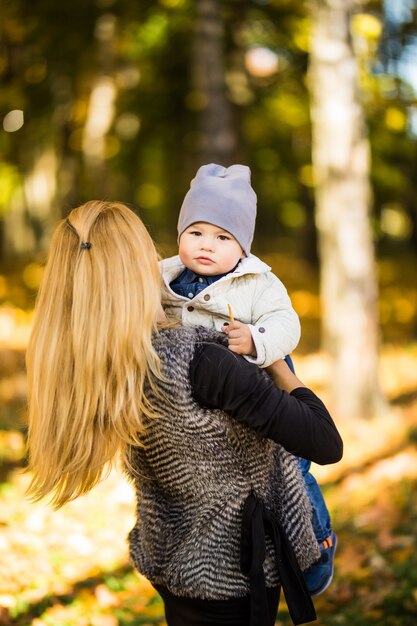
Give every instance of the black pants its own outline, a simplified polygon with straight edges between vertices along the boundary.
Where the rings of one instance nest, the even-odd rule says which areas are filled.
[[[175,596],[163,587],[155,586],[164,601],[167,626],[250,626],[250,596],[225,600],[205,600]],[[266,623],[274,625],[277,613],[280,593],[280,587],[267,589],[270,622]]]

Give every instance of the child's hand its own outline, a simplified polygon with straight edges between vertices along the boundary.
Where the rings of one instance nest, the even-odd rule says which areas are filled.
[[[231,323],[223,326],[221,330],[227,334],[228,338],[228,346],[231,351],[237,353],[237,354],[248,355],[256,357],[256,351],[250,330],[247,324],[238,321],[234,321]]]
[[[275,383],[279,388],[284,390],[290,393],[293,389],[301,387],[305,387],[305,385],[300,381],[296,375],[292,373],[285,360],[283,359],[275,362],[266,368],[269,374]]]

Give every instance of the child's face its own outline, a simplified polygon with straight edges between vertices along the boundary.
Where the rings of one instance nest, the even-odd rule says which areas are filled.
[[[183,264],[195,273],[210,276],[214,276],[226,273],[232,270],[237,264],[239,260],[245,256],[243,251],[240,245],[234,237],[228,232],[214,225],[204,222],[193,223],[181,235],[179,243],[179,255]]]

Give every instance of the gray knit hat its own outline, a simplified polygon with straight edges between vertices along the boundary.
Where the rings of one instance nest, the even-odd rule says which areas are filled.
[[[246,255],[249,255],[254,233],[256,212],[257,197],[250,183],[250,170],[247,166],[236,164],[226,168],[215,163],[201,166],[191,184],[190,189],[184,199],[180,212],[178,222],[178,240],[186,228],[197,222],[206,222],[219,227],[231,233],[239,243]]]

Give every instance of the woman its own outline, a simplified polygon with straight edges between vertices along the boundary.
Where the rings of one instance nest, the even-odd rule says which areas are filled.
[[[284,361],[274,367],[275,386],[265,373],[227,349],[223,335],[201,328],[169,327],[161,307],[161,284],[155,247],[144,225],[132,211],[120,203],[91,201],[76,209],[57,226],[36,307],[34,323],[27,354],[29,390],[29,467],[33,477],[28,492],[35,500],[50,494],[56,508],[88,491],[101,480],[108,465],[122,452],[137,491],[137,522],[128,537],[133,564],[153,583],[163,597],[168,626],[273,625],[282,584],[294,624],[315,620],[315,613],[301,573],[320,556],[312,529],[310,508],[293,453],[323,464],[340,460],[343,444],[332,420],[321,401],[291,373]]]

